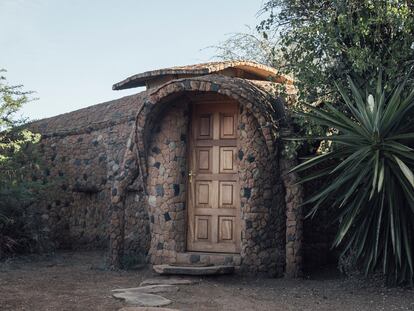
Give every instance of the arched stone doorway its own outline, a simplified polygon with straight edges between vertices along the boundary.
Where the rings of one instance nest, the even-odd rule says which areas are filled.
[[[232,101],[238,105],[238,120],[236,128],[240,143],[233,151],[235,163],[238,168],[237,176],[239,183],[238,199],[240,203],[239,210],[240,242],[233,251],[219,259],[238,265],[242,271],[265,272],[275,275],[280,275],[284,272],[286,260],[286,206],[281,169],[279,164],[280,156],[279,144],[280,120],[283,116],[283,107],[267,89],[273,83],[257,82],[217,75],[208,76],[173,80],[148,93],[137,116],[135,129],[131,136],[127,153],[124,159],[124,169],[121,174],[112,204],[111,235],[111,259],[116,261],[122,247],[122,226],[115,225],[122,222],[122,194],[125,188],[138,177],[142,185],[144,198],[143,203],[147,205],[149,215],[151,240],[149,255],[151,264],[171,263],[187,260],[191,262],[206,261],[216,258],[218,253],[188,252],[187,236],[188,230],[188,192],[187,188],[189,168],[187,155],[191,105],[195,104],[206,96],[218,102]],[[290,208],[296,208],[297,203],[290,204]]]
[[[284,202],[281,181],[278,171],[278,162],[267,148],[265,139],[256,119],[248,109],[230,97],[208,92],[184,92],[179,96],[170,98],[164,109],[160,111],[150,132],[147,163],[148,171],[147,181],[148,203],[151,225],[151,244],[150,255],[152,264],[171,263],[182,261],[212,263],[218,261],[240,264],[242,268],[252,272],[276,271],[277,260],[281,266],[284,262]],[[191,181],[188,175],[192,172]],[[231,205],[227,209],[225,204]]]

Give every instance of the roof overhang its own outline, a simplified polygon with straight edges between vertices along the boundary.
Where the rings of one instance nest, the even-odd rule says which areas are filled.
[[[289,77],[278,73],[276,69],[262,64],[248,61],[225,61],[221,62],[214,62],[192,65],[174,67],[144,72],[129,77],[113,85],[112,90],[120,90],[149,85],[147,84],[156,79],[170,78],[169,80],[186,77],[207,75],[233,68],[233,69],[240,70],[255,76],[256,81],[258,79],[265,81],[272,81],[280,83],[292,84],[293,80]]]

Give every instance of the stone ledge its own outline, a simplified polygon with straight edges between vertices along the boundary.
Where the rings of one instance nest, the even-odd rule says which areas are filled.
[[[119,311],[180,311],[177,309],[163,308],[157,307],[124,307],[118,310]]]
[[[240,254],[215,253],[210,253],[188,252],[184,253],[177,253],[176,257],[176,261],[175,265],[183,264],[184,265],[198,264],[211,265],[224,265],[241,266],[241,258]]]
[[[163,275],[201,275],[199,276],[206,275],[218,275],[231,274],[235,272],[235,267],[230,265],[200,267],[198,266],[194,267],[188,266],[183,266],[161,265],[154,265],[153,268],[156,273]]]

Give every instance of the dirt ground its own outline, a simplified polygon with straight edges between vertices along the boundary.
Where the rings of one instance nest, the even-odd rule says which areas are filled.
[[[227,276],[203,278],[199,285],[181,286],[178,293],[167,293],[162,296],[175,301],[169,307],[181,310],[277,310],[336,310],[414,310],[414,291],[403,289],[389,289],[355,279],[346,279],[336,275],[321,273],[313,277],[300,280],[293,280],[261,278],[244,278],[236,276]],[[64,252],[48,256],[22,257],[0,263],[0,310],[117,310],[126,305],[111,297],[111,289],[138,286],[141,281],[154,275],[147,269],[120,272],[108,271],[104,268],[105,257],[104,253],[92,252]]]

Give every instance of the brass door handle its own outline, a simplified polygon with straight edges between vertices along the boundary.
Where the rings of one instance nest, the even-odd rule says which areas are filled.
[[[191,169],[188,174],[189,178],[189,182],[192,183],[192,177],[197,175],[194,173],[193,172]]]

